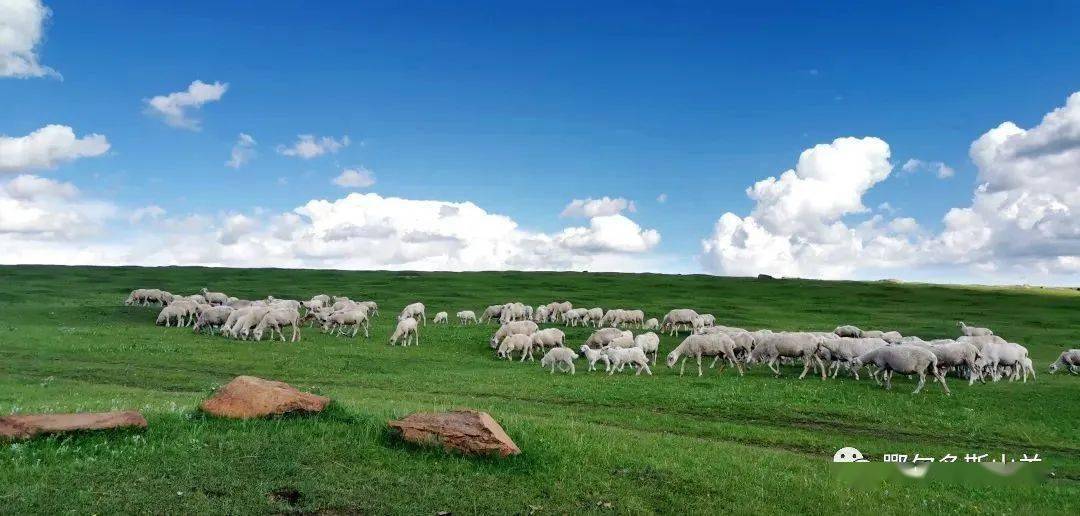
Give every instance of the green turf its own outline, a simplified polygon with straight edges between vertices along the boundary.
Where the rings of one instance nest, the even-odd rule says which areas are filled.
[[[294,512],[431,514],[440,511],[483,514],[609,512],[736,513],[1077,513],[1080,509],[1080,376],[1045,375],[1046,365],[1080,336],[1080,293],[1067,290],[969,288],[906,284],[571,273],[419,273],[157,268],[1,267],[0,272],[0,413],[124,409],[141,409],[150,423],[147,431],[79,435],[0,445],[0,513],[243,513]],[[550,375],[535,363],[496,361],[486,343],[495,326],[422,328],[421,347],[387,347],[394,311],[417,299],[434,311],[482,310],[488,304],[513,300],[534,304],[563,299],[581,306],[636,307],[653,317],[680,306],[715,314],[719,323],[750,328],[830,329],[842,322],[933,338],[956,335],[955,319],[986,326],[1030,349],[1039,374],[1037,382],[967,385],[951,377],[952,398],[933,385],[912,397],[913,382],[899,377],[893,392],[883,391],[871,381],[798,379],[796,366],[775,379],[761,366],[742,379],[732,371],[680,377],[660,363],[652,377],[596,374]],[[156,309],[122,305],[130,289],[150,286],[190,294],[205,286],[242,297],[306,298],[321,292],[379,301],[382,311],[371,340],[335,338],[307,329],[302,343],[242,342],[153,326]],[[877,459],[885,452],[1040,454],[1048,470],[1035,485],[990,486],[971,482],[882,480],[855,487],[830,475],[831,453],[847,444]],[[386,420],[412,411],[469,407],[491,412],[524,452],[508,460],[474,459],[403,445],[386,433]],[[239,422],[203,417],[195,407],[214,388],[242,373],[277,379],[333,397],[332,409],[318,416]],[[570,342],[581,343],[590,330],[566,329]],[[678,340],[664,336],[660,352],[668,352]]]

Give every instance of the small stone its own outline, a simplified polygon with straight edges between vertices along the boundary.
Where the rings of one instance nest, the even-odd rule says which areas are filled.
[[[216,416],[240,419],[258,418],[291,413],[320,413],[330,402],[330,398],[300,391],[286,383],[249,376],[238,376],[229,383],[215,392],[213,396],[203,401],[201,407],[203,411]]]
[[[520,450],[499,424],[486,413],[473,410],[455,410],[447,412],[425,412],[412,414],[402,419],[389,422],[389,426],[408,442],[424,445],[438,445],[449,451],[453,450],[470,455],[496,455],[502,457],[519,454]]]
[[[0,418],[0,437],[8,439],[28,439],[44,434],[50,434],[123,428],[146,428],[147,423],[144,417],[137,411],[113,411],[115,412],[42,414],[13,415]]]

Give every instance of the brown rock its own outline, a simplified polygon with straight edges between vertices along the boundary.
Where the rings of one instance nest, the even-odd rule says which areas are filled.
[[[471,410],[455,410],[448,412],[430,412],[414,413],[402,419],[389,422],[390,428],[398,432],[404,440],[421,445],[440,445],[447,450],[456,450],[464,454],[481,455],[497,455],[503,457],[520,454],[520,450],[497,422],[488,413]]]
[[[147,423],[144,417],[137,411],[113,411],[115,412],[41,414],[15,415],[0,417],[0,437],[8,439],[28,439],[39,435],[83,431],[101,430],[133,427],[145,428]]]
[[[216,416],[241,419],[257,418],[296,412],[309,413],[321,412],[330,402],[329,398],[301,391],[285,383],[248,376],[238,376],[201,404],[202,410]]]

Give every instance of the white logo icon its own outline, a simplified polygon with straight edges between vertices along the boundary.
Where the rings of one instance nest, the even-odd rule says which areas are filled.
[[[863,462],[869,462],[858,449],[851,447],[844,447],[835,452],[833,458],[833,462],[840,463]]]

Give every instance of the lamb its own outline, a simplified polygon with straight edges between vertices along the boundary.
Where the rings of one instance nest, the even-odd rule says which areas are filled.
[[[804,362],[804,368],[799,378],[803,380],[813,364],[820,367],[822,381],[827,378],[825,367],[818,354],[818,349],[826,339],[809,333],[799,333],[780,333],[764,335],[757,339],[755,347],[747,359],[747,365],[757,362],[765,363],[776,376],[780,376],[780,370],[775,364],[782,358],[802,358]]]
[[[1080,349],[1069,349],[1061,353],[1056,361],[1050,364],[1048,369],[1050,374],[1055,374],[1059,369],[1064,368],[1071,374],[1080,374]]]
[[[518,334],[513,334],[505,337],[501,342],[497,350],[497,356],[505,358],[509,360],[513,360],[513,351],[519,351],[522,353],[520,361],[523,363],[526,357],[530,360],[534,360],[533,356],[532,339],[530,335]]]
[[[652,374],[649,366],[647,357],[641,348],[633,347],[626,348],[610,346],[601,351],[606,354],[611,364],[608,372],[609,376],[613,374],[617,371],[621,372],[625,366],[629,364],[637,370],[636,375],[640,375],[643,370],[651,376]]]
[[[694,318],[698,316],[697,312],[691,309],[673,309],[664,316],[661,326],[661,331],[669,331],[672,336],[677,332],[679,326],[689,326]]]
[[[929,350],[918,346],[904,345],[894,346],[890,345],[876,349],[853,359],[853,367],[857,368],[865,364],[872,363],[877,366],[879,372],[884,372],[884,386],[887,391],[891,389],[891,378],[894,373],[919,375],[919,382],[912,394],[918,394],[925,385],[927,370],[931,371],[935,379],[941,383],[946,395],[951,395],[945,380],[938,369],[936,355]]]
[[[982,379],[981,371],[977,365],[978,358],[981,356],[978,348],[970,343],[950,341],[930,345],[930,351],[937,357],[937,367],[941,375],[945,375],[948,369],[963,367],[967,369],[970,386],[977,379]]]
[[[531,335],[534,347],[541,349],[560,347],[565,346],[565,333],[561,330],[557,328],[547,328],[536,332]]]
[[[579,349],[588,361],[589,367],[588,371],[595,371],[595,363],[598,361],[603,361],[605,365],[605,371],[610,370],[610,362],[606,354],[599,349],[595,349],[591,348],[587,345],[582,345]]]
[[[448,324],[448,313],[444,311],[441,311],[436,313],[433,319],[433,324]]]
[[[193,332],[198,333],[204,328],[209,328],[211,333],[214,334],[215,329],[220,329],[225,323],[234,310],[234,308],[227,306],[216,306],[200,312],[193,327]]]
[[[625,334],[630,334],[630,332],[617,329],[618,328],[603,328],[593,332],[588,338],[585,343],[586,346],[593,348],[601,348],[607,345],[613,340]]]
[[[469,310],[456,312],[456,316],[460,325],[467,325],[470,321],[474,324],[478,324],[476,315],[473,311]]]
[[[958,321],[957,325],[961,330],[962,336],[986,336],[995,334],[989,329],[978,327],[972,327],[968,326],[962,321]]]
[[[223,293],[219,292],[210,292],[205,287],[201,289],[202,296],[206,299],[208,303],[215,305],[222,305],[228,303],[228,296]]]
[[[401,346],[408,346],[411,339],[415,345],[419,345],[418,326],[417,320],[410,316],[405,316],[400,318],[394,331],[389,340],[389,344],[393,345],[397,344],[399,340],[404,339]]]
[[[360,329],[363,329],[365,338],[370,338],[369,329],[369,320],[366,311],[358,309],[335,312],[329,315],[323,323],[323,331],[330,331],[337,328],[339,335],[344,335],[345,327],[352,326],[352,332],[351,337],[355,337]]]
[[[659,321],[655,318],[651,318],[646,321],[642,324],[642,329],[653,330],[659,330],[660,326]]]
[[[298,311],[291,309],[282,308],[278,309],[271,309],[259,322],[254,329],[253,336],[256,341],[260,341],[266,329],[270,330],[269,336],[272,341],[275,330],[283,343],[285,340],[281,327],[285,326],[292,326],[292,334],[290,338],[290,342],[299,342],[301,338],[299,329],[300,323],[300,316]]]
[[[541,367],[551,367],[551,374],[554,374],[557,365],[561,372],[567,372],[567,367],[571,375],[576,373],[574,362],[579,356],[570,349],[563,347],[554,347],[543,356],[540,362]]]
[[[832,332],[841,337],[847,337],[858,338],[863,336],[863,331],[857,327],[852,325],[842,325],[834,329]]]
[[[491,348],[495,349],[502,340],[507,336],[515,334],[522,334],[531,336],[534,333],[538,331],[539,327],[534,321],[515,321],[501,326],[493,336],[490,341]]]
[[[726,358],[729,364],[735,365],[741,377],[744,373],[733,351],[734,344],[730,338],[723,334],[712,334],[708,335],[692,334],[687,337],[672,351],[667,356],[666,363],[669,368],[673,368],[675,364],[681,357],[680,376],[684,371],[686,358],[693,356],[697,361],[699,376],[703,375],[701,360],[703,356],[711,356],[715,358],[709,367],[712,368],[721,357]],[[718,371],[718,375],[724,369],[723,363]]]
[[[423,322],[426,326],[426,315],[425,313],[426,309],[423,303],[417,302],[408,305],[404,308],[398,318],[410,317]]]
[[[652,332],[648,332],[636,336],[634,339],[635,346],[642,349],[642,351],[647,355],[652,354],[652,364],[655,366],[658,354],[658,350],[660,339],[658,335]]]

